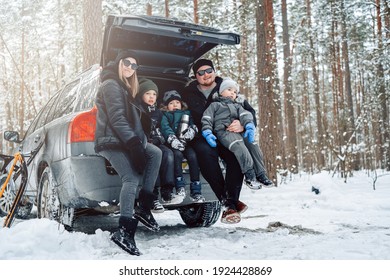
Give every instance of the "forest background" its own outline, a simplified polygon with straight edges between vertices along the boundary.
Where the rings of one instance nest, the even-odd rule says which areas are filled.
[[[32,120],[45,103],[60,89],[82,71],[99,62],[105,18],[110,14],[146,14],[193,22],[241,34],[241,44],[234,47],[218,47],[207,56],[214,61],[218,75],[238,80],[242,91],[257,111],[259,124],[258,138],[266,160],[266,167],[271,178],[275,180],[293,173],[327,170],[340,175],[346,179],[356,170],[366,170],[373,173],[378,169],[390,170],[390,126],[389,122],[390,68],[390,0],[176,0],[139,0],[135,1],[113,0],[39,0],[35,1],[19,0],[10,1],[0,0],[0,131],[17,130],[23,136]],[[12,145],[0,138],[0,149],[3,153],[11,151]]]

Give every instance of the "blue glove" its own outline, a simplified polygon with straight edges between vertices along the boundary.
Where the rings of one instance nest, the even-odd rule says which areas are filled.
[[[216,139],[217,139],[215,135],[214,135],[210,129],[209,129],[202,131],[202,135],[206,140],[211,147],[215,147],[217,146]]]
[[[245,127],[245,132],[243,136],[244,138],[248,137],[248,141],[251,143],[253,143],[255,140],[255,127],[253,123],[248,123]]]

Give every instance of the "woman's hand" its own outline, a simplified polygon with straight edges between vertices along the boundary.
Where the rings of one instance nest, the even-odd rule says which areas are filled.
[[[227,131],[233,132],[236,133],[240,133],[244,131],[244,127],[241,124],[239,120],[235,120],[227,127]]]

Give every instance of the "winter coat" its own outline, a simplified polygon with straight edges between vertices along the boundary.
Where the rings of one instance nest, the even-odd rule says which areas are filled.
[[[152,143],[157,146],[165,143],[165,140],[161,132],[161,122],[163,115],[162,111],[155,106],[151,106],[142,101],[141,106],[151,119],[151,125],[150,132],[147,136],[148,140],[148,142]]]
[[[198,84],[197,79],[188,84],[185,88],[182,95],[183,101],[186,102],[191,113],[194,123],[198,128],[200,132],[202,129],[202,125],[201,121],[203,114],[206,109],[213,101],[213,94],[218,92],[221,83],[222,83],[223,79],[217,76],[215,80],[217,85],[211,92],[207,99],[203,94],[198,88]],[[245,110],[247,110],[252,113],[255,126],[257,125],[256,120],[256,112],[245,99],[242,104]]]
[[[235,120],[239,120],[241,124],[245,127],[248,123],[253,123],[253,115],[248,111],[244,109],[242,105],[237,103],[229,98],[218,97],[215,98],[213,103],[211,103],[205,111],[201,120],[202,124],[202,130],[210,129],[212,131],[216,134],[221,131],[225,131],[228,126]]]
[[[194,123],[189,110],[176,110],[174,111],[163,111],[163,115],[161,123],[161,131],[163,135],[166,140],[168,139],[169,135],[173,134],[177,136],[177,132],[181,119],[184,114],[189,115],[189,125],[193,125]]]
[[[102,83],[99,88],[95,101],[97,109],[95,141],[95,151],[98,152],[105,149],[125,149],[129,140],[135,137],[139,137],[146,148],[147,138],[145,134],[149,134],[151,125],[151,119],[137,103],[127,90],[125,85],[119,78],[117,71],[117,64],[110,64],[101,72],[101,79]]]

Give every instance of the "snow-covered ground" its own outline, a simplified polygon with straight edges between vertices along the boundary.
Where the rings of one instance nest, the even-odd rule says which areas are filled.
[[[160,260],[187,261],[203,261],[214,260],[223,265],[220,261],[239,260],[239,264],[262,261],[287,260],[323,260],[386,261],[387,267],[390,259],[390,173],[378,171],[374,189],[374,173],[358,172],[345,183],[343,179],[326,172],[314,175],[297,175],[288,179],[276,188],[266,188],[256,191],[243,187],[241,198],[250,208],[242,215],[242,221],[235,225],[228,225],[218,222],[210,228],[186,228],[176,210],[154,215],[162,230],[158,233],[150,232],[141,225],[136,235],[137,246],[143,254],[138,257],[129,255],[110,241],[110,231],[97,229],[93,235],[80,232],[69,232],[55,222],[44,219],[16,220],[12,228],[0,228],[0,260],[144,260]],[[312,186],[319,190],[318,195],[313,191]]]

